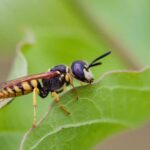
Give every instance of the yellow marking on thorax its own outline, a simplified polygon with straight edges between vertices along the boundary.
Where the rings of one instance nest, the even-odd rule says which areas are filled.
[[[37,80],[31,80],[31,83],[34,88],[37,87],[38,83]]]
[[[19,87],[15,85],[14,88],[14,89],[16,92],[17,93],[22,93],[22,91]]]
[[[70,80],[69,74],[66,74],[65,79],[68,83]]]
[[[28,82],[24,82],[23,81],[22,86],[25,91],[31,91],[32,89]]]

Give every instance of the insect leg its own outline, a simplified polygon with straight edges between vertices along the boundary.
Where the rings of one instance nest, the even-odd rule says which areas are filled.
[[[33,124],[33,128],[37,127],[36,126],[36,110],[37,106],[36,95],[39,94],[39,89],[38,88],[34,88],[33,93],[33,101],[34,113]]]
[[[75,94],[76,100],[80,99],[79,98],[77,90],[74,85],[75,84],[71,84],[72,87]]]
[[[58,94],[56,92],[52,92],[51,94],[53,98],[54,96],[54,101],[58,104],[59,108],[63,111],[68,115],[71,113],[60,103],[60,99]]]
[[[78,100],[79,98],[77,90],[74,85],[73,83],[73,79],[70,73],[67,73],[66,77],[66,81],[69,81],[71,86],[72,86],[73,90],[75,94],[76,99]]]

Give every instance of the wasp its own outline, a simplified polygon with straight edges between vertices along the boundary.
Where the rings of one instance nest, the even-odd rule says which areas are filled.
[[[46,98],[50,92],[52,97],[54,97],[54,100],[59,106],[66,114],[70,114],[70,112],[60,103],[60,99],[58,94],[64,91],[65,87],[71,85],[73,88],[77,98],[78,98],[77,92],[75,88],[73,83],[73,79],[76,79],[83,83],[91,84],[94,80],[92,73],[90,69],[91,68],[102,64],[99,60],[105,57],[111,53],[110,51],[109,51],[100,56],[95,59],[89,64],[87,62],[80,60],[75,61],[72,63],[70,68],[67,66],[63,64],[58,65],[48,70],[48,72],[22,77],[15,80],[7,81],[9,82],[4,82],[0,84],[0,103],[1,105],[5,105],[11,101],[16,97],[19,96],[25,95],[30,93],[33,92],[33,106],[34,110],[33,121],[33,127],[36,127],[36,110],[37,104],[36,99],[36,95],[38,95],[42,98]]]

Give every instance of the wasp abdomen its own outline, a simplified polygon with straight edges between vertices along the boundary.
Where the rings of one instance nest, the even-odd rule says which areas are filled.
[[[32,92],[34,88],[38,86],[39,81],[37,80],[30,80],[32,81],[21,82],[15,85],[12,85],[4,88],[0,90],[0,98],[6,98],[19,96],[27,94]]]

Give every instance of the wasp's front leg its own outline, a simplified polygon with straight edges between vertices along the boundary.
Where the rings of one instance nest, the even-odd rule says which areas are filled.
[[[59,107],[65,114],[70,115],[70,113],[65,107],[65,106],[60,103],[60,99],[58,94],[56,92],[52,92],[51,94],[53,98],[54,96],[54,100],[58,105]]]
[[[73,78],[71,74],[69,73],[68,72],[65,78],[67,82],[69,82],[72,87],[75,94],[76,99],[78,100],[79,98],[77,90],[74,85],[73,82]]]

